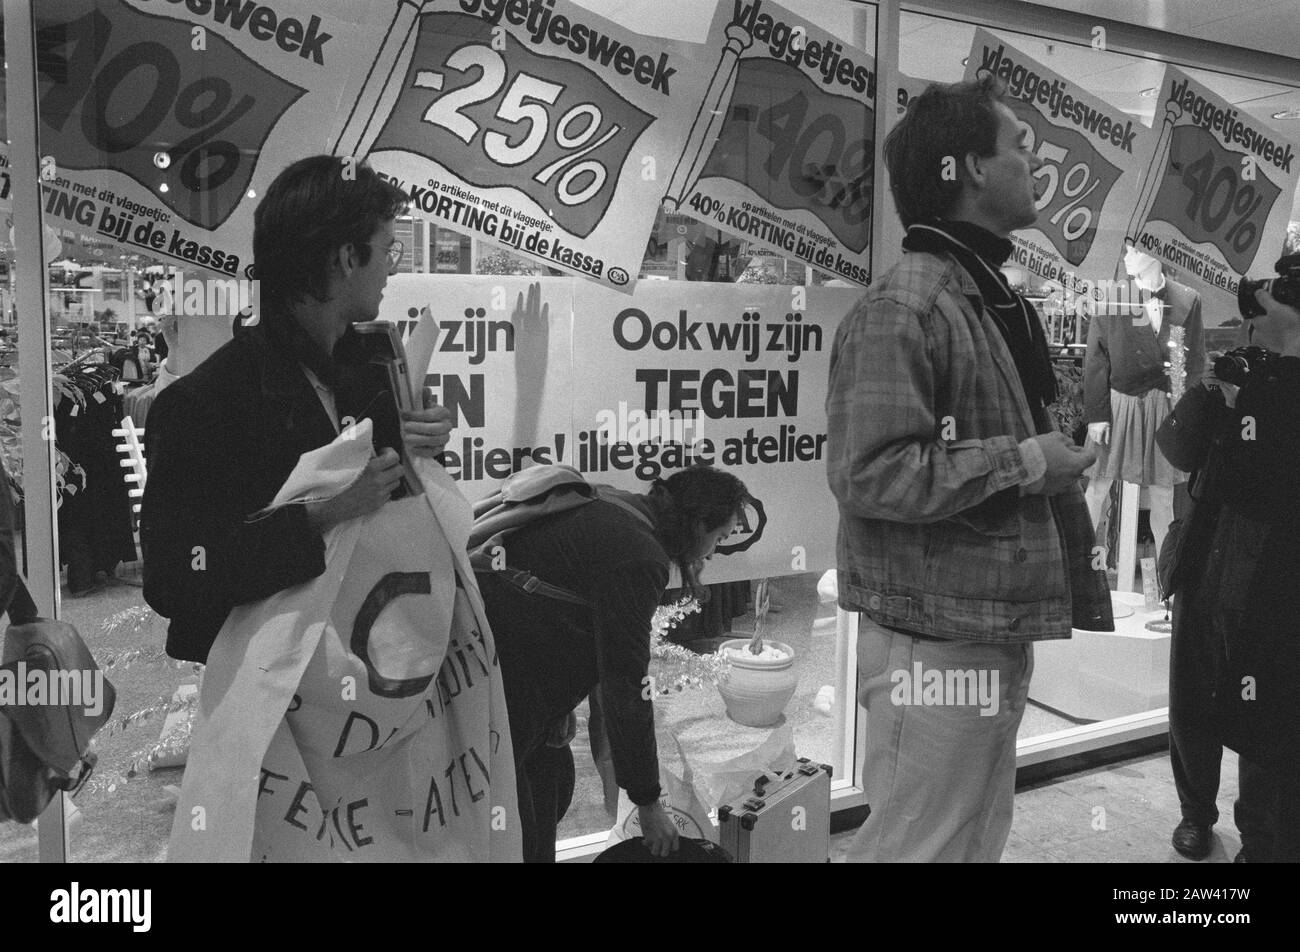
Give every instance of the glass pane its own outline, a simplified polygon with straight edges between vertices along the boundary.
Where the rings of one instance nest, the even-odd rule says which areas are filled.
[[[1143,593],[1157,549],[1157,538],[1163,539],[1170,516],[1182,516],[1187,506],[1185,482],[1172,487],[1172,507],[1145,485],[1097,480],[1089,487],[1098,540],[1106,559],[1116,617],[1115,633],[1075,632],[1070,641],[1038,642],[1028,708],[1018,733],[1022,742],[1074,727],[1157,710],[1168,704],[1169,623],[1166,607]],[[903,12],[900,25],[901,104],[933,82],[957,82],[972,73],[968,57],[983,57],[972,45],[979,29],[989,30],[991,51],[1003,43],[1006,58],[1024,59],[1023,68],[1009,75],[1013,97],[1034,98],[1038,71],[1059,73],[1065,93],[1080,90],[1103,101],[1115,116],[1157,133],[1165,119],[1164,99],[1170,90],[1163,61],[1094,47],[1085,39],[1073,43],[978,25],[958,19]],[[1033,256],[1079,207],[1090,215],[1100,210],[1095,198],[1083,194],[1095,181],[1105,186],[1105,177],[1080,171],[1068,183],[1075,206],[1063,209],[1042,199],[1038,231],[1020,233],[1017,253],[1003,271],[1037,305],[1053,355],[1062,399],[1051,409],[1058,427],[1081,445],[1087,440],[1083,379],[1084,353],[1092,324],[1111,314],[1044,274],[1043,255]],[[1183,71],[1210,93],[1227,101],[1240,119],[1264,135],[1296,140],[1295,123],[1277,115],[1295,105],[1298,88],[1186,66]],[[1204,355],[1239,345],[1242,321],[1232,293],[1204,287],[1199,276],[1210,271],[1207,250],[1221,235],[1216,232],[1179,262],[1164,261],[1165,280],[1194,287],[1200,297]],[[1077,279],[1095,282],[1126,276],[1121,269],[1130,208],[1119,220],[1112,218],[1089,239],[1109,253],[1102,266],[1077,270]],[[1274,210],[1291,225],[1261,236],[1263,272],[1299,232],[1300,194],[1288,191],[1275,197]],[[1059,174],[1063,186],[1078,164],[1099,168],[1066,129],[1043,155],[1060,168],[1039,174],[1044,184]],[[1185,368],[1197,360],[1185,338],[1182,353],[1175,348],[1169,362]],[[1241,181],[1232,188],[1253,197],[1268,196],[1266,184]],[[902,228],[891,213],[885,248],[898,249]],[[1239,239],[1263,222],[1241,218],[1233,238]],[[1180,200],[1185,203],[1195,196],[1191,171]],[[1187,166],[1204,153],[1198,151],[1173,158]],[[1069,146],[1069,158],[1053,158],[1052,148]],[[1054,86],[1046,110],[1062,100]],[[1241,274],[1230,268],[1225,273],[1234,283]],[[1224,215],[1221,228],[1229,230],[1234,220]],[[1132,301],[1151,297],[1137,288]],[[1238,210],[1249,216],[1249,199]],[[1058,253],[1068,255],[1069,245],[1059,245]]]

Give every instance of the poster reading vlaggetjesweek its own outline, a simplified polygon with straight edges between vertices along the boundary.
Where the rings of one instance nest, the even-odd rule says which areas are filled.
[[[689,145],[669,184],[665,201],[679,211],[859,285],[869,284],[876,67],[871,56],[768,0],[725,0],[718,4],[708,52],[714,71],[691,138],[717,142],[706,155]]]
[[[1144,158],[1146,176],[1127,228],[1142,249],[1165,263],[1169,274],[1202,292],[1211,326],[1234,316],[1240,276],[1259,278],[1273,276],[1273,262],[1280,256],[1300,170],[1296,163],[1296,145],[1257,119],[1244,114],[1179,69],[1167,67],[1157,102],[1151,147]]]
[[[395,19],[339,144],[339,151],[370,155],[373,165],[409,193],[414,214],[492,242],[558,269],[628,293],[635,284],[668,174],[681,155],[708,71],[702,48],[640,35],[567,0],[550,4],[489,2],[485,0],[430,0],[417,15]]]
[[[731,285],[643,283],[631,300],[586,282],[576,287],[573,376],[575,449],[571,459],[590,479],[644,492],[649,482],[695,462],[717,465],[742,479],[756,499],[743,524],[707,568],[707,581],[728,581],[833,568],[837,511],[829,493],[810,490],[825,486],[825,402],[830,348],[835,327],[861,293],[851,288],[752,287],[740,303]]]
[[[1141,122],[1086,92],[1015,47],[981,29],[976,32],[967,66],[967,80],[991,73],[1005,80],[1012,109],[1028,129],[1030,147],[1044,163],[1036,175],[1041,187],[1036,225],[1015,232],[1013,260],[1031,273],[1081,295],[1093,292],[1095,279],[1115,277],[1115,270],[1125,251],[1126,230],[1137,195],[1150,132]]]
[[[394,3],[357,4],[342,0],[282,0],[274,4],[150,2],[146,0],[62,0],[35,6],[44,213],[47,225],[111,239],[121,247],[173,262],[240,277],[251,260],[252,213],[267,185],[289,163],[308,154],[330,152],[330,130],[320,117],[338,116],[349,97],[347,89],[357,51],[376,48]]]
[[[452,411],[455,430],[444,455],[445,466],[468,499],[475,502],[497,489],[505,476],[532,465],[554,463],[575,464],[575,450],[571,437],[573,279],[434,275],[397,275],[389,279],[379,317],[397,324],[405,340],[425,312],[437,322],[437,336],[429,368],[410,368],[412,381],[427,387],[438,402]]]

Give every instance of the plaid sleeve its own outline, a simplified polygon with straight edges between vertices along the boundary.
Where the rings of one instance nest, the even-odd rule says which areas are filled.
[[[827,454],[828,482],[843,511],[863,518],[924,523],[948,518],[981,503],[996,493],[1022,484],[1029,476],[1016,438],[1010,435],[951,441],[941,440],[936,411],[936,386],[932,345],[915,310],[896,301],[878,297],[859,304],[841,324],[833,346],[827,402],[828,428]]]

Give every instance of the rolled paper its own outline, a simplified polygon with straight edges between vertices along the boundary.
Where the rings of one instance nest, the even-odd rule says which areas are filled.
[[[1177,102],[1166,102],[1166,113],[1150,163],[1142,180],[1142,186],[1134,212],[1127,229],[1126,243],[1136,246],[1155,200],[1165,173],[1165,169],[1171,144],[1173,128],[1183,113],[1183,107]]]
[[[401,72],[398,68],[406,49],[413,41],[420,15],[434,0],[397,0],[397,7],[380,49],[372,63],[333,150],[334,155],[364,158],[377,135],[388,112],[380,110],[380,103],[393,88],[395,74],[400,81]]]
[[[725,111],[732,98],[740,54],[752,44],[753,38],[745,28],[734,23],[726,28],[726,41],[702,104],[692,124],[688,138],[670,179],[663,201],[664,209],[673,213],[685,202],[694,186],[717,138],[725,119]]]

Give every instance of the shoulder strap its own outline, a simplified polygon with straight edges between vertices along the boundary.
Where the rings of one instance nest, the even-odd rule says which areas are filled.
[[[595,486],[597,497],[616,506],[635,517],[648,528],[653,529],[653,523],[647,515],[620,495],[620,491],[604,486]]]
[[[26,624],[35,621],[40,617],[38,608],[29,592],[24,579],[21,573],[17,573],[13,596],[8,608],[10,623],[14,625]]]
[[[590,603],[574,592],[546,582],[526,571],[508,568],[481,573],[499,577],[527,594],[534,594],[560,601],[589,608]]]

